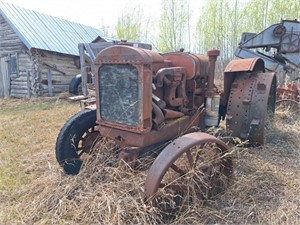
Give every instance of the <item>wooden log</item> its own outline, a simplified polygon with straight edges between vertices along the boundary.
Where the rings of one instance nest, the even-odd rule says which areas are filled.
[[[48,74],[48,93],[49,97],[52,97],[53,96],[53,92],[52,79],[52,75],[51,70],[49,67]]]
[[[31,86],[30,77],[30,73],[31,72],[27,71],[27,77],[26,75],[27,79],[27,97],[30,98],[31,96],[31,90],[30,92]]]

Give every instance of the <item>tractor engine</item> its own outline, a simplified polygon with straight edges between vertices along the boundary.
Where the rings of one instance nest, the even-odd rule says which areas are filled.
[[[196,126],[202,128],[206,125],[213,126],[218,124],[219,95],[214,85],[214,72],[216,59],[219,54],[218,50],[209,51],[208,56],[192,54],[181,52],[172,52],[161,55],[153,51],[122,45],[116,45],[105,49],[98,54],[94,64],[95,66],[95,76],[97,107],[97,122],[100,126],[99,127],[100,134],[114,140],[121,146],[125,146],[144,147],[168,140],[188,132],[191,127]]]

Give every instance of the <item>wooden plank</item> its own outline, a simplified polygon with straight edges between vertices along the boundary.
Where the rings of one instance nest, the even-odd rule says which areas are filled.
[[[87,78],[85,62],[84,53],[85,55],[84,51],[84,47],[83,45],[79,45],[79,49],[80,61],[81,68],[82,82],[81,81],[82,87],[82,91],[84,96],[87,96],[88,95],[87,90],[86,83],[87,85]]]
[[[48,77],[47,75],[48,81],[48,96],[51,97],[53,96],[53,92],[52,77],[52,73],[50,67],[48,70]]]
[[[31,96],[30,90],[31,88],[30,77],[30,73],[31,72],[27,71],[27,97],[30,98]]]
[[[3,98],[4,96],[4,84],[1,70],[0,73],[0,98]],[[0,71],[1,69],[1,64],[0,66]]]
[[[54,70],[55,70],[59,72],[64,75],[67,74],[65,72],[60,69],[58,69],[58,68],[48,64],[49,63],[43,62],[43,64],[53,69]]]
[[[83,95],[77,95],[79,96],[75,96],[69,97],[69,100],[77,101],[85,99],[89,98],[88,97]]]
[[[10,79],[9,75],[8,70],[7,58],[6,57],[2,57],[0,61],[0,69],[1,67],[0,76],[0,82],[1,80],[0,89],[0,97],[8,97],[10,93]]]

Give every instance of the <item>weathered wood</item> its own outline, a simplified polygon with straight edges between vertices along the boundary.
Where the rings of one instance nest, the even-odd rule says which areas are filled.
[[[73,96],[68,98],[69,100],[76,101],[86,99],[89,97],[83,95],[79,95],[77,96]]]
[[[51,70],[49,67],[48,74],[48,96],[51,97],[53,96],[53,92],[52,79],[52,75]]]
[[[14,83],[12,82],[17,83],[26,83],[27,82],[27,78],[26,74],[18,77],[13,77],[12,75],[11,79],[11,83]]]
[[[18,36],[9,25],[1,15],[0,16],[0,25],[1,23],[0,29],[1,37],[0,54],[7,54],[11,52],[12,51],[21,51],[21,49],[25,47],[24,43],[22,42]]]
[[[0,97],[5,97],[9,96],[10,88],[10,83],[8,73],[8,68],[6,60],[6,58],[1,58],[0,61]]]
[[[50,65],[45,62],[43,62],[43,64],[53,69],[54,70],[58,71],[59,72],[64,75],[66,74],[66,73],[54,66]]]
[[[26,97],[26,91],[20,92],[22,91],[18,92],[14,92],[10,94],[12,95],[9,96],[17,98],[22,98]]]
[[[0,41],[0,57],[6,57],[10,54],[18,54],[18,73],[10,77],[11,97],[46,96],[68,91],[71,79],[76,75],[80,73],[80,71],[74,62],[79,60],[78,56],[69,55],[36,49],[28,49],[26,46],[2,16],[0,14],[0,32],[1,36]],[[50,79],[49,69],[51,69],[51,82]]]
[[[28,62],[28,57],[23,52],[26,47],[25,45],[1,15],[0,16],[0,31],[1,35],[0,44],[0,55],[7,57],[10,55],[18,54],[17,61],[18,65],[16,74],[9,74],[9,67],[7,72],[9,79],[7,85],[10,89],[10,96],[15,97],[26,97],[27,90],[26,81],[27,83],[26,73],[22,72],[25,70],[22,67],[27,60]]]
[[[87,85],[87,77],[86,70],[85,61],[84,57],[83,57],[85,53],[84,52],[84,47],[83,45],[79,45],[79,55],[81,56],[80,59],[81,70],[80,70],[82,77],[82,83],[81,81],[83,95],[86,96],[88,95],[87,90],[86,83]]]
[[[31,88],[30,77],[30,73],[28,70],[26,74],[27,74],[26,78],[27,76],[27,97],[30,98],[31,94],[30,90]]]
[[[27,85],[19,85],[11,84],[11,93],[14,92],[18,92],[20,90],[25,90],[26,91],[26,95],[27,95],[27,91],[28,89]]]

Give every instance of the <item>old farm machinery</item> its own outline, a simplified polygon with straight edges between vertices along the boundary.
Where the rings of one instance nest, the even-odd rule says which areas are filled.
[[[114,143],[113,150],[125,161],[134,166],[136,160],[143,155],[154,153],[155,159],[149,170],[144,189],[145,196],[147,201],[156,204],[165,196],[171,193],[178,194],[186,193],[192,185],[197,193],[206,193],[221,187],[229,181],[233,173],[233,161],[227,144],[215,137],[205,132],[206,127],[217,126],[220,119],[226,119],[228,129],[232,130],[233,135],[261,144],[264,142],[264,124],[268,111],[274,112],[276,89],[276,80],[274,72],[265,73],[264,61],[259,58],[234,60],[230,62],[225,71],[224,92],[220,93],[214,84],[214,76],[215,64],[220,51],[216,50],[208,51],[207,56],[182,52],[172,52],[161,55],[151,50],[129,46],[125,43],[105,48],[97,55],[93,63],[93,69],[95,77],[96,97],[96,104],[92,105],[70,118],[63,127],[58,136],[56,146],[56,158],[66,173],[71,174],[79,173],[84,155],[89,154],[95,143],[107,140]]]
[[[300,118],[300,22],[296,20],[284,20],[277,24],[274,24],[259,33],[243,33],[241,41],[235,53],[236,56],[240,58],[248,58],[259,57],[263,59],[265,63],[266,70],[271,71],[275,71],[278,79],[277,96],[276,109],[280,112],[285,111],[290,116],[294,118]]]

